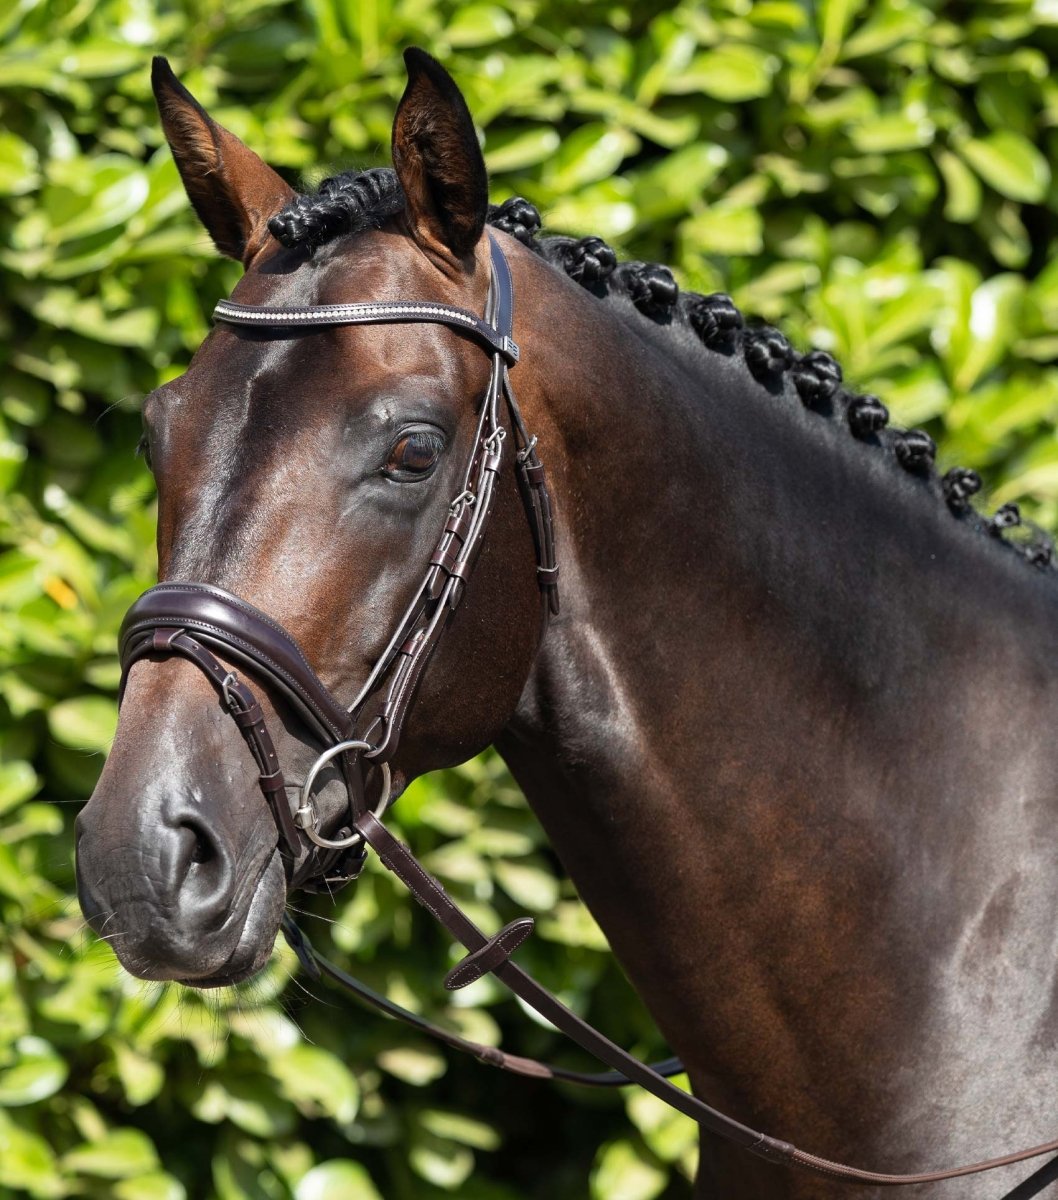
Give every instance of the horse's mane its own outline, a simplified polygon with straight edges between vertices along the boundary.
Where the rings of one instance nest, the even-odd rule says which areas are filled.
[[[841,367],[831,355],[819,349],[800,354],[779,330],[757,322],[748,322],[728,295],[681,292],[671,270],[664,265],[634,261],[619,263],[614,250],[599,237],[540,237],[541,215],[527,200],[515,197],[489,209],[488,223],[513,237],[597,297],[623,296],[646,319],[660,326],[677,324],[691,331],[705,348],[728,356],[741,355],[752,377],[774,394],[792,390],[806,409],[845,427],[853,438],[873,446],[942,501],[955,518],[1014,551],[1039,570],[1052,571],[1057,565],[1053,539],[1022,517],[1016,503],[1005,504],[989,516],[976,511],[971,501],[983,484],[975,470],[955,466],[940,475],[935,468],[936,444],[925,430],[891,428],[888,409],[877,396],[857,393],[845,386]],[[268,222],[271,233],[285,246],[313,251],[340,236],[376,228],[404,209],[404,195],[392,168],[373,168],[362,171],[347,171],[323,180],[312,193],[300,194]]]

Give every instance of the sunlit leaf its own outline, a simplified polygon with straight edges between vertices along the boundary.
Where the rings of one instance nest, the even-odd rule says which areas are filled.
[[[665,1171],[645,1153],[643,1149],[630,1141],[620,1140],[603,1147],[597,1157],[591,1178],[591,1200],[652,1200],[664,1190],[667,1178]]]
[[[269,1058],[269,1070],[280,1085],[284,1095],[309,1116],[324,1114],[344,1123],[352,1121],[356,1114],[359,1101],[359,1089],[355,1079],[347,1067],[332,1055],[318,1047],[299,1045]]]
[[[1051,173],[1046,158],[1024,135],[1009,131],[999,131],[978,139],[970,139],[958,147],[958,151],[987,184],[1002,194],[1016,200],[1038,202],[1043,198],[1050,183]]]
[[[469,1148],[459,1143],[420,1132],[414,1138],[408,1153],[408,1162],[414,1172],[422,1178],[440,1188],[451,1191],[457,1189],[466,1181],[474,1167],[474,1154]]]
[[[446,1062],[440,1051],[430,1047],[409,1045],[386,1050],[378,1055],[378,1063],[385,1071],[410,1084],[421,1087],[430,1083],[444,1074],[446,1069]]]
[[[6,813],[34,795],[38,791],[41,779],[30,763],[23,761],[15,761],[8,763],[0,763],[0,814]]]
[[[381,1196],[367,1171],[360,1163],[346,1159],[334,1159],[315,1166],[301,1178],[294,1189],[295,1200],[381,1200]]]
[[[138,1130],[126,1128],[112,1131],[96,1141],[75,1148],[63,1156],[63,1165],[67,1171],[108,1179],[124,1179],[136,1177],[152,1171],[157,1165],[157,1155],[153,1144],[147,1135]]]
[[[59,742],[71,747],[92,750],[107,750],[113,738],[117,722],[116,705],[110,699],[97,695],[86,695],[65,700],[55,706],[48,712],[48,722],[51,733]]]
[[[13,1050],[15,1057],[13,1064],[0,1068],[0,1106],[13,1107],[35,1103],[52,1095],[62,1087],[68,1075],[68,1066],[50,1044],[37,1037],[24,1037],[14,1044]]]

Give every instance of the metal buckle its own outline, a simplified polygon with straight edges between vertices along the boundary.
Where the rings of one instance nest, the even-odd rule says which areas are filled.
[[[222,692],[224,701],[230,711],[235,711],[241,708],[241,703],[231,690],[233,686],[239,682],[236,674],[229,671],[225,677],[221,684]]]
[[[323,849],[347,849],[360,843],[363,839],[359,832],[353,832],[349,837],[342,839],[327,839],[318,834],[319,817],[311,798],[312,789],[320,770],[339,754],[352,749],[367,751],[374,748],[368,743],[358,740],[348,740],[336,744],[320,754],[311,767],[301,788],[300,803],[293,816],[294,821],[312,843]],[[383,778],[382,796],[374,812],[375,816],[380,818],[389,806],[391,795],[391,771],[388,763],[373,763],[381,769]]]

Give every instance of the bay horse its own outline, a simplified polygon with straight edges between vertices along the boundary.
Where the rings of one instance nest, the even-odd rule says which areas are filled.
[[[342,173],[302,196],[204,111],[159,58],[152,76],[162,123],[190,200],[219,250],[245,265],[229,311],[412,300],[465,313],[487,312],[494,245],[512,273],[519,365],[507,358],[525,420],[548,467],[562,605],[540,604],[539,544],[512,469],[498,471],[491,523],[464,597],[415,692],[388,782],[394,798],[417,776],[497,746],[636,989],[686,1067],[695,1093],[733,1115],[828,1156],[899,1172],[978,1159],[1058,1133],[1055,817],[1058,813],[1058,607],[1049,544],[1022,526],[1012,505],[987,518],[970,505],[979,478],[957,467],[939,477],[927,434],[889,429],[882,401],[853,393],[828,354],[797,354],[777,330],[748,325],[727,297],[683,294],[666,267],[618,261],[599,238],[540,238],[536,210],[520,199],[489,207],[484,162],[464,100],[448,74],[423,51],[408,51],[409,83],[394,118],[394,169]],[[182,375],[146,398],[143,441],[159,488],[159,578],[224,590],[291,633],[329,692],[351,705],[401,620],[474,455],[478,405],[495,369],[474,339],[445,324],[342,324],[285,331],[219,321]],[[147,649],[128,671],[117,737],[95,792],[78,819],[77,872],[82,908],[132,974],[210,988],[251,976],[268,960],[296,874],[258,783],[266,775],[216,700],[237,678],[210,681],[199,664]],[[703,1132],[696,1196],[768,1199],[876,1194],[765,1162]],[[288,696],[270,686],[257,691],[287,776],[302,779],[320,750]],[[905,1192],[945,1200],[997,1197],[1027,1177],[1025,1165]],[[315,799],[320,830],[339,841],[349,784],[330,768]]]

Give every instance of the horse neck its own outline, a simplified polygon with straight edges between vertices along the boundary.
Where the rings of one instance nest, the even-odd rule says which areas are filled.
[[[678,347],[680,337],[640,333],[643,319],[563,288],[561,304],[532,305],[546,284],[537,273],[523,320],[548,332],[522,341],[540,383],[525,389],[526,413],[537,426],[555,490],[563,614],[549,630],[515,718],[498,743],[574,881],[670,1041],[721,1101],[725,1063],[758,1114],[771,1112],[794,1135],[798,1119],[755,1073],[789,1049],[767,1039],[796,1019],[829,1043],[843,1024],[861,1059],[846,1072],[847,1087],[864,1087],[863,1063],[880,1068],[926,1020],[931,956],[946,954],[998,886],[1009,865],[995,836],[1017,840],[1025,819],[1002,826],[1053,755],[1040,732],[1058,711],[1044,663],[1058,651],[1051,584],[951,516],[923,486],[788,396],[769,396],[734,358]],[[873,989],[860,1006],[839,1006],[824,989],[843,957],[866,966]],[[937,880],[990,839],[997,870],[958,875],[938,894]],[[898,926],[897,912],[929,906],[929,925]],[[834,1086],[831,1097],[855,1127],[855,1095]],[[903,953],[899,981],[891,971],[893,944]],[[784,1000],[748,1004],[763,988]],[[910,849],[930,846],[929,868]]]
[[[686,329],[659,330],[619,301],[602,303],[574,288],[562,289],[570,310],[556,320],[554,296],[547,305],[546,336],[529,342],[526,358],[537,370],[526,406],[542,445],[556,494],[563,614],[548,633],[513,729],[524,737],[543,738],[559,760],[592,761],[592,775],[647,771],[683,732],[721,725],[727,737],[747,722],[758,736],[761,723],[749,710],[841,711],[849,723],[887,722],[885,733],[915,728],[925,709],[943,703],[951,720],[951,695],[970,670],[977,692],[987,691],[982,672],[1030,673],[1056,632],[1053,584],[1027,570],[1014,553],[954,518],[925,482],[900,471],[887,450],[855,441],[843,425],[804,410],[791,394],[771,395],[749,375],[740,357],[704,351]],[[860,749],[868,755],[882,740],[871,735]]]

